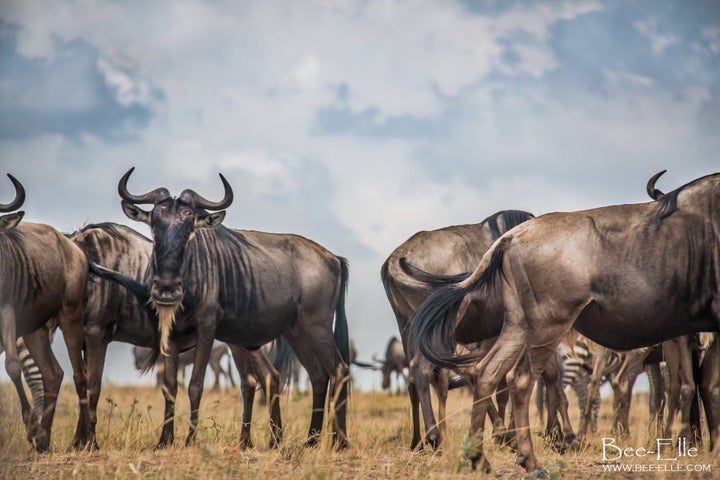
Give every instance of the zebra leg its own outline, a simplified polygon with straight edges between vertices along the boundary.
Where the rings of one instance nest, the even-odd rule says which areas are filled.
[[[43,327],[23,337],[25,345],[39,372],[42,384],[43,396],[42,402],[43,408],[42,417],[39,430],[35,438],[35,446],[37,451],[44,451],[48,449],[56,404],[64,374],[50,347],[50,333],[47,328]]]

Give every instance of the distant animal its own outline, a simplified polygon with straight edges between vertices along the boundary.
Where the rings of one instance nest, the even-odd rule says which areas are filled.
[[[174,441],[174,408],[177,389],[176,378],[178,350],[194,344],[197,350],[188,390],[190,405],[190,424],[186,445],[195,441],[205,371],[213,340],[217,339],[232,345],[254,350],[283,334],[307,370],[313,389],[313,404],[308,440],[309,445],[317,443],[323,424],[325,400],[328,393],[334,401],[333,441],[340,448],[348,446],[346,431],[347,381],[349,355],[347,322],[344,305],[348,274],[347,260],[333,254],[318,244],[300,236],[228,229],[222,225],[225,210],[233,201],[232,189],[226,179],[220,175],[225,191],[223,200],[211,202],[188,188],[175,198],[164,187],[139,195],[129,194],[126,183],[134,169],[130,169],[120,180],[118,188],[125,214],[131,219],[149,224],[153,239],[153,258],[142,283],[112,272],[98,270],[107,278],[122,282],[140,298],[147,299],[158,314],[162,342],[156,353],[165,355],[165,418],[158,447],[169,445]],[[151,204],[152,211],[145,211],[136,205]]]
[[[220,384],[221,377],[225,377],[232,387],[236,386],[230,368],[224,368],[221,362],[225,356],[230,357],[230,352],[227,346],[217,341],[213,345],[208,364],[209,368],[213,371],[215,380],[212,389],[217,392],[220,388]],[[179,383],[183,386],[185,378],[185,368],[194,362],[195,349],[193,348],[180,353],[178,357],[178,369]],[[136,368],[140,370],[144,369],[152,353],[152,349],[147,347],[136,346],[132,349]],[[164,382],[164,362],[159,358],[155,363],[154,367],[156,371],[156,385],[161,386]]]
[[[6,351],[5,368],[17,391],[28,438],[38,451],[48,450],[57,397],[63,374],[51,349],[47,329],[42,328],[53,317],[61,328],[74,373],[73,377],[79,401],[78,427],[73,440],[73,448],[84,448],[89,442],[88,420],[89,413],[85,395],[87,384],[82,354],[83,344],[83,305],[89,265],[84,254],[55,229],[47,225],[21,221],[25,213],[19,210],[25,199],[25,189],[16,178],[7,174],[15,188],[15,197],[9,204],[0,204],[0,234],[0,342]],[[18,337],[23,337],[26,346],[36,362],[45,380],[42,418],[39,427],[25,393],[21,377],[22,366],[16,344]]]
[[[405,369],[409,367],[402,343],[397,337],[392,336],[388,342],[385,352],[385,358],[377,361],[380,365],[382,376],[382,382],[381,386],[383,390],[391,390],[391,377],[394,373],[396,380],[396,384],[399,388],[401,377],[407,385],[407,378],[405,374]]]
[[[500,335],[492,350],[476,366],[479,374],[470,437],[479,439],[472,447],[471,466],[489,472],[490,466],[482,448],[482,432],[489,396],[508,372],[515,386],[511,393],[517,430],[517,463],[533,474],[542,475],[533,451],[528,420],[528,397],[535,379],[562,338],[572,327],[591,340],[608,348],[626,350],[648,346],[695,332],[720,330],[720,267],[720,216],[716,214],[720,199],[720,174],[712,174],[695,180],[650,203],[611,206],[576,212],[547,214],[524,223],[499,238],[467,279],[439,290],[423,304],[414,317],[411,328],[421,353],[439,367],[456,367],[479,361],[474,355],[455,357],[455,341],[466,343],[480,341],[492,335]],[[479,315],[465,316],[463,311],[472,305]]]

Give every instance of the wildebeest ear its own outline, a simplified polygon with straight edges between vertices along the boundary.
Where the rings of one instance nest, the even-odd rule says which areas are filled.
[[[5,232],[10,230],[14,228],[19,224],[23,217],[25,213],[24,211],[19,211],[1,216],[0,217],[0,232]]]
[[[133,220],[142,222],[150,225],[150,212],[145,211],[133,204],[122,200],[121,203],[123,211],[127,217]]]
[[[195,228],[214,228],[220,225],[224,219],[227,211],[220,211],[213,213],[209,214],[203,217],[197,217],[195,221]]]

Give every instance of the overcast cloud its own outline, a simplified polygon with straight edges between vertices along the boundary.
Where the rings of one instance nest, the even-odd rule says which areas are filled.
[[[15,174],[27,187],[26,220],[48,223],[65,232],[99,220],[123,222],[147,234],[146,228],[123,217],[116,191],[117,180],[131,166],[137,167],[129,187],[135,192],[166,185],[175,195],[189,187],[210,198],[221,196],[220,171],[228,178],[237,195],[224,223],[231,227],[304,234],[350,260],[351,278],[348,308],[352,336],[363,359],[380,352],[398,329],[379,280],[380,265],[393,249],[418,230],[478,222],[498,210],[512,208],[540,213],[645,201],[644,183],[655,171],[669,169],[659,187],[668,191],[698,176],[719,171],[720,131],[720,9],[714,1],[447,1],[416,0],[371,2],[332,0],[299,2],[101,1],[49,1],[5,0],[0,8],[0,172]],[[139,381],[130,371],[129,346],[113,345],[106,378],[116,383]],[[374,375],[358,374],[364,388],[380,384]],[[0,179],[0,199],[12,196],[10,182]]]

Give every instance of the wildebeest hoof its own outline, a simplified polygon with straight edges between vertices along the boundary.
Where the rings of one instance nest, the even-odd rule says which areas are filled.
[[[239,445],[241,450],[251,449],[255,447],[253,443],[250,439],[246,438],[241,438],[240,441],[240,445]],[[272,444],[271,447],[272,449]]]
[[[334,442],[334,445],[335,449],[339,451],[348,449],[350,446],[349,441],[345,437],[338,439]]]
[[[427,436],[425,441],[433,450],[437,450],[440,444],[441,440],[438,434],[432,433]]]
[[[487,459],[483,455],[481,458],[475,457],[470,457],[472,471],[476,471],[478,467],[477,463],[480,463],[480,472],[487,474],[491,473],[491,467]]]
[[[545,469],[538,469],[534,471],[527,474],[526,474],[524,478],[529,479],[549,479],[550,477],[549,471]]]
[[[319,443],[319,435],[316,434],[314,435],[309,436],[305,443],[305,447],[311,448],[316,447]]]
[[[518,456],[516,459],[515,464],[521,466],[521,467],[525,467],[526,460],[525,457],[521,456]]]

